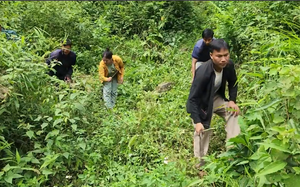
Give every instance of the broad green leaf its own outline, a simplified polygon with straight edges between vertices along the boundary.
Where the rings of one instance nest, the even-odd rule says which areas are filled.
[[[290,178],[284,180],[284,183],[286,187],[298,187],[300,183],[300,179],[299,175],[291,175],[290,173]]]
[[[70,96],[71,101],[72,100],[78,95],[80,94],[77,93],[72,93]]]
[[[43,117],[39,115],[34,121],[40,121],[42,118]]]
[[[259,73],[245,73],[248,75],[255,77],[264,78],[264,75]]]
[[[52,171],[47,169],[43,169],[42,172],[43,175],[47,175],[52,174],[54,173]]]
[[[61,101],[64,96],[65,95],[59,95],[59,101]]]
[[[16,150],[16,160],[19,165],[21,158],[17,149]]]
[[[273,122],[278,124],[279,123],[285,122],[284,121],[285,119],[281,116],[275,114],[273,120]]]
[[[76,108],[81,111],[84,111],[85,109],[81,103],[74,103],[75,108]]]
[[[53,127],[55,127],[55,126],[63,121],[63,119],[59,118],[55,120],[53,124]]]
[[[278,161],[276,162],[274,162],[270,164],[257,173],[256,176],[264,176],[269,174],[274,173],[280,170],[284,169],[287,164],[286,162]]]
[[[300,167],[293,167],[293,168],[297,175],[300,174]]]
[[[283,99],[277,99],[268,104],[262,107],[255,109],[255,111],[258,111],[263,110],[281,101]]]
[[[60,155],[61,154],[57,154],[53,155],[48,155],[45,159],[44,163],[43,164],[40,168],[40,170],[47,167],[48,165],[54,162],[55,162],[55,161]]]
[[[84,151],[86,147],[86,143],[82,142],[80,144],[79,142],[79,147],[81,147]]]
[[[249,161],[247,160],[240,162],[236,165],[243,165],[249,163]]]
[[[258,187],[263,187],[263,186],[266,182],[267,180],[265,176],[260,176],[259,178],[259,182],[257,186]]]
[[[251,113],[246,115],[245,118],[246,118],[250,121],[253,121],[261,118],[261,114],[257,112],[253,112]]]
[[[17,110],[18,110],[20,105],[19,106],[19,101],[18,100],[14,100],[14,103]]]
[[[60,131],[56,129],[48,133],[46,137],[45,136],[45,140],[46,140],[51,137],[56,136],[58,135]]]
[[[273,143],[259,143],[257,144],[264,145],[266,149],[269,148],[277,149],[278,150],[289,153],[293,153],[292,152],[282,145],[280,145]]]
[[[243,137],[239,136],[233,138],[231,138],[227,141],[230,142],[240,143],[246,146],[248,146],[246,142]]]
[[[72,128],[75,132],[77,129],[77,125],[71,125]]]
[[[5,172],[7,172],[12,169],[18,169],[21,167],[17,166],[10,166],[8,163],[2,170]]]
[[[297,127],[296,126],[293,119],[290,119],[289,122],[290,126],[294,129],[295,129],[295,133],[298,134],[299,134],[299,128]]]
[[[30,160],[32,161],[30,162],[37,164],[39,164],[40,163],[38,159],[34,158]]]
[[[259,116],[259,121],[260,119],[261,125],[262,125],[264,130],[266,129],[263,118],[261,117],[263,116]]]
[[[128,144],[129,151],[130,150],[131,150],[132,145],[133,145],[136,140],[138,136],[139,135],[134,135],[130,140]]]
[[[64,155],[63,156],[67,159],[69,158],[69,154],[70,153],[66,152],[62,154]]]
[[[200,186],[204,183],[204,179],[198,179],[194,181],[187,185],[189,186],[186,187],[191,187],[196,186],[194,185]]]
[[[262,139],[264,138],[260,135],[258,136],[256,136],[250,137],[250,140],[255,140]]]
[[[61,114],[61,109],[57,108],[55,111],[55,115],[58,116],[59,116],[60,112]]]
[[[34,132],[32,131],[27,131],[26,134],[31,140],[32,138],[33,136],[34,138]]]
[[[289,156],[290,154],[283,152],[277,149],[272,149],[269,154],[271,155],[273,161],[274,160],[286,160]]]
[[[4,180],[9,183],[12,184],[12,180],[14,179],[23,177],[24,176],[17,174],[12,173],[14,172],[9,171],[5,177]]]
[[[48,126],[48,123],[43,123],[41,126],[42,130],[43,129]]]

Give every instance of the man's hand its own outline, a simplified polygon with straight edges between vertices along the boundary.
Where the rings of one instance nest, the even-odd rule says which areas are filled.
[[[230,108],[231,115],[238,116],[240,112],[240,110],[238,106],[232,101],[229,101],[228,104],[228,108]]]
[[[201,123],[197,123],[196,126],[196,133],[199,135],[201,135],[199,134],[205,130],[203,124]]]
[[[109,77],[107,80],[107,82],[110,82],[112,79],[112,77]]]
[[[65,79],[66,82],[71,82],[71,78],[68,76],[66,76]]]

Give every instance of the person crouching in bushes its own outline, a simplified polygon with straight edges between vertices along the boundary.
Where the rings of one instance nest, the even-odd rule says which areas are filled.
[[[102,58],[102,59],[99,65],[99,70],[100,82],[103,83],[103,99],[105,103],[105,105],[108,109],[112,109],[115,105],[116,104],[117,92],[118,83],[121,84],[123,83],[124,69],[124,65],[122,60],[119,56],[115,55],[107,48],[104,52]]]

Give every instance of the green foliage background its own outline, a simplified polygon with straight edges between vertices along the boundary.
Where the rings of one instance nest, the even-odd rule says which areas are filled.
[[[114,2],[108,1],[2,2],[0,4],[0,24],[6,28],[16,30],[21,38],[18,42],[7,40],[4,34],[0,34],[0,168],[0,186],[7,186],[150,186],[290,186],[298,184],[300,171],[299,103],[300,93],[299,89],[300,75],[299,56],[300,52],[299,25],[300,6],[298,2],[284,1],[245,2],[231,1],[202,2],[190,1],[136,1]],[[200,179],[194,166],[197,162],[193,157],[193,131],[191,120],[186,112],[185,105],[189,92],[191,76],[190,72],[191,54],[194,45],[205,28],[213,28],[216,38],[224,38],[231,45],[231,57],[236,64],[239,80],[239,92],[238,103],[242,111],[240,122],[242,134],[227,143],[237,145],[227,152],[224,148],[225,141],[224,122],[216,116],[213,120],[214,134],[211,141],[210,149],[205,168],[207,175]],[[125,61],[125,83],[119,87],[117,105],[112,114],[105,110],[101,96],[101,85],[99,81],[97,69],[103,50],[108,47]],[[46,67],[44,61],[51,51],[59,47],[59,41],[67,37],[74,42],[73,48],[78,58],[74,74],[75,83],[71,86],[46,75]],[[154,90],[160,82],[173,81],[175,86],[168,92],[159,93]]]

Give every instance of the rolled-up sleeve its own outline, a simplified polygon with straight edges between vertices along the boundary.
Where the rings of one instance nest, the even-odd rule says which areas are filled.
[[[192,54],[192,58],[199,59],[199,53],[203,50],[203,46],[201,41],[198,41],[194,47]]]

